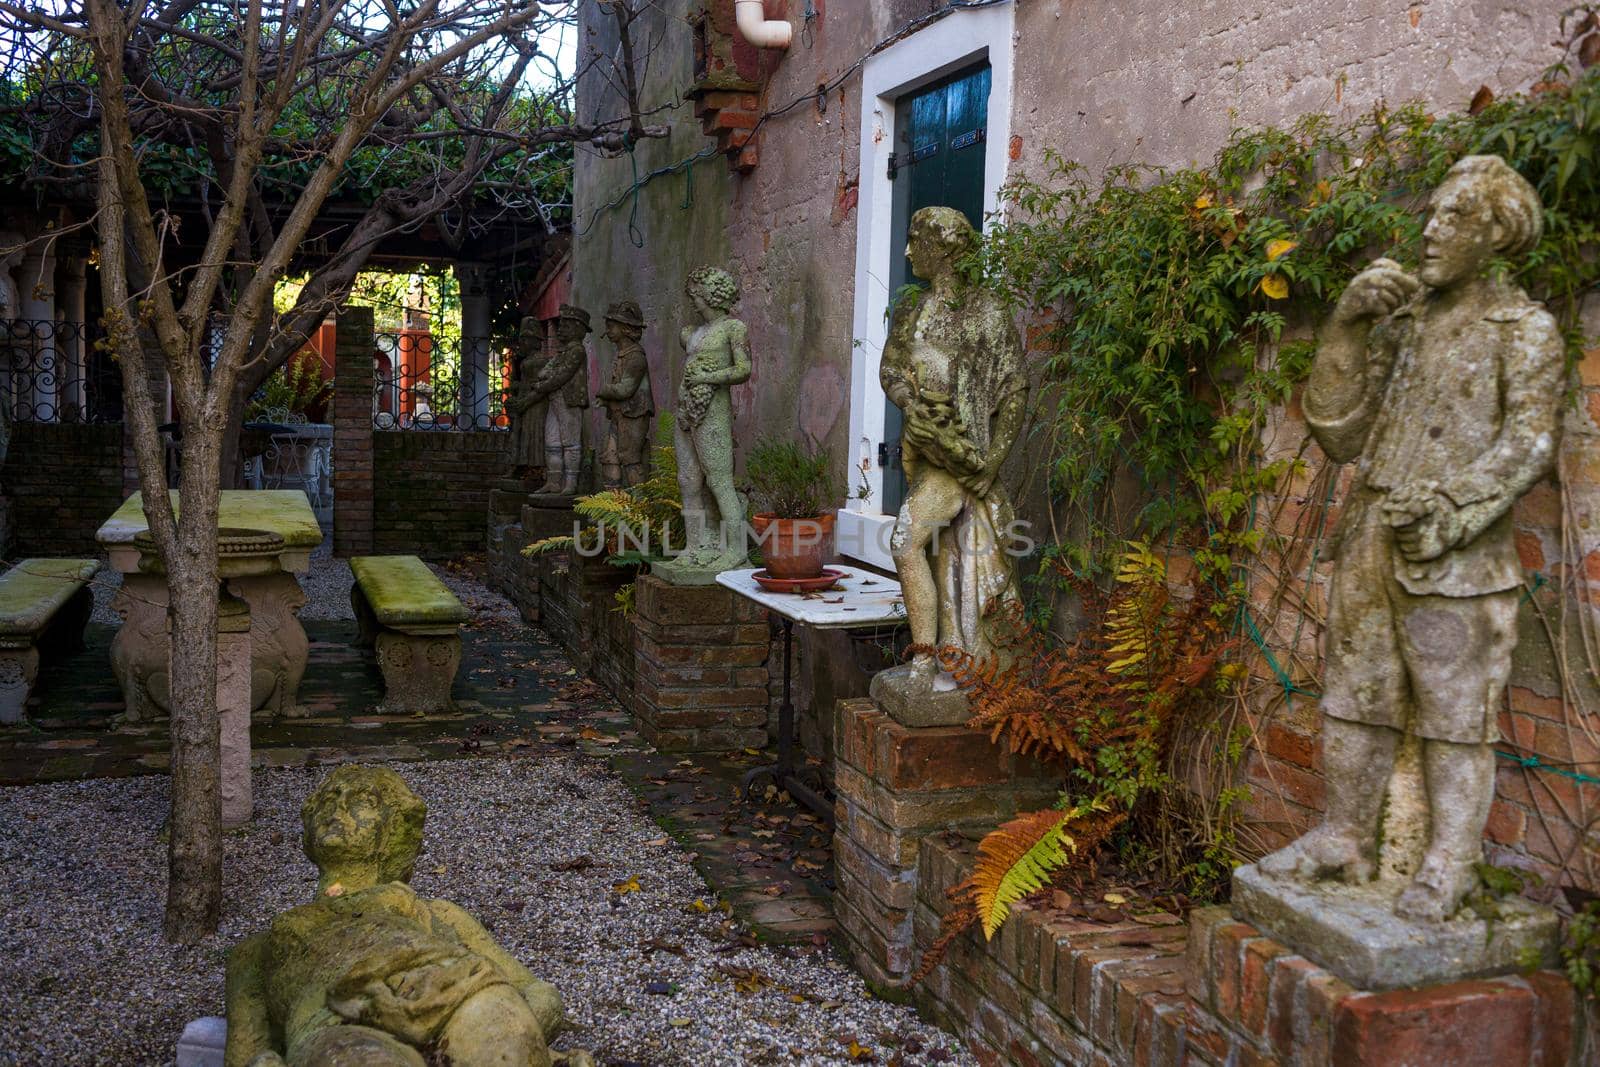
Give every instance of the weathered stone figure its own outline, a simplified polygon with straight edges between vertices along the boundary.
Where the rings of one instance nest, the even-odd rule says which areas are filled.
[[[514,474],[518,477],[528,477],[535,469],[544,467],[544,430],[549,398],[536,395],[534,386],[547,360],[544,345],[543,322],[531,315],[523,318],[516,346],[518,359],[517,386],[507,402],[507,408],[512,417],[512,445]]]
[[[1476,883],[1473,864],[1482,859],[1481,837],[1494,794],[1496,720],[1511,664],[1522,572],[1513,540],[1510,511],[1515,500],[1550,471],[1557,452],[1564,344],[1553,318],[1511,281],[1485,273],[1491,258],[1524,255],[1539,241],[1543,215],[1536,191],[1498,156],[1475,156],[1459,160],[1433,195],[1417,275],[1381,258],[1351,282],[1323,330],[1304,405],[1312,432],[1333,461],[1358,461],[1357,477],[1337,529],[1322,710],[1328,809],[1323,824],[1258,864],[1271,877],[1363,883],[1375,877],[1380,837],[1391,840],[1398,829],[1380,826],[1386,789],[1408,723],[1420,740],[1430,826],[1421,864],[1393,906],[1407,920],[1434,922],[1449,918]]]
[[[642,314],[636,302],[629,300],[612,304],[607,310],[605,336],[616,348],[610,381],[599,388],[594,396],[606,406],[609,422],[607,437],[601,456],[602,480],[607,487],[639,485],[647,476],[647,447],[654,406],[648,359],[641,341],[644,329]]]
[[[681,338],[686,354],[676,411],[675,447],[686,528],[686,547],[682,555],[653,567],[655,573],[676,584],[713,584],[718,572],[744,565],[749,556],[743,533],[743,508],[734,485],[731,386],[746,381],[753,372],[746,325],[729,314],[739,295],[737,281],[726,271],[705,266],[690,273],[685,290],[701,324],[684,328]]]
[[[933,647],[956,646],[981,661],[1003,653],[994,634],[997,611],[1018,595],[1013,563],[1005,551],[1014,514],[1009,496],[997,478],[1022,426],[1028,387],[1022,364],[1023,344],[1011,315],[993,294],[963,281],[956,266],[978,237],[962,212],[941,206],[918,211],[911,221],[907,253],[917,276],[931,280],[931,289],[909,298],[896,309],[881,361],[880,378],[887,397],[905,412],[901,456],[910,487],[890,545],[900,577],[913,644]],[[875,675],[873,692],[892,714],[928,721],[927,697],[956,688],[948,675],[938,674],[932,654],[920,652],[909,665]],[[951,698],[949,710],[933,717],[965,718],[964,701]]]
[[[549,398],[544,427],[544,454],[547,470],[546,482],[537,492],[570,495],[576,492],[582,456],[582,412],[589,404],[588,359],[585,338],[591,331],[589,314],[581,308],[562,304],[558,315],[557,330],[558,350],[539,371],[531,390],[537,399]]]
[[[546,1042],[563,1026],[562,1003],[555,988],[535,978],[468,913],[448,901],[421,897],[406,884],[420,848],[426,806],[395,772],[383,768],[343,766],[330,774],[302,806],[305,852],[319,868],[318,899],[278,915],[266,931],[244,940],[230,953],[227,969],[227,1067],[314,1067],[332,1063],[380,1067],[419,1067],[440,1062],[455,1067],[546,1067],[554,1063],[593,1067],[588,1053],[551,1053]]]

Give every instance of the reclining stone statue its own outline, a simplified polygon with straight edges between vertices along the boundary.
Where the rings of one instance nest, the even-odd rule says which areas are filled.
[[[326,1064],[358,1064],[362,1067],[551,1067],[594,1067],[586,1052],[552,1052],[546,1043],[563,1025],[562,1003],[554,987],[535,978],[468,913],[451,902],[420,896],[406,884],[419,851],[426,806],[393,770],[345,765],[328,776],[303,805],[304,850],[319,869],[318,898],[278,915],[266,929],[235,946],[228,959],[226,1067],[315,1067]]]

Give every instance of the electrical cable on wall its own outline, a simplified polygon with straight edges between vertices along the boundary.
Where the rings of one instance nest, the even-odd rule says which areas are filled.
[[[835,78],[777,108],[764,112],[750,130],[749,137],[752,141],[768,120],[786,115],[800,105],[825,97],[853,76],[873,55],[926,25],[957,11],[991,7],[1012,3],[1014,0],[952,0],[945,7],[911,20],[872,46]],[[721,154],[715,145],[709,145],[699,151],[674,163],[654,169],[640,178],[635,160],[633,183],[615,198],[593,210],[584,226],[573,230],[573,238],[580,238],[591,232],[601,215],[613,210],[632,198],[628,235],[637,247],[643,248],[643,236],[636,226],[640,190],[654,180],[693,166],[697,161]],[[684,209],[693,203],[692,194],[686,194]],[[805,26],[809,29],[813,16],[808,15]],[[631,159],[634,149],[630,142],[628,149]]]

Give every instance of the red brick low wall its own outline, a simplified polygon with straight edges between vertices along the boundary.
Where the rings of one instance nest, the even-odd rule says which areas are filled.
[[[372,515],[374,552],[381,553],[413,553],[429,558],[446,558],[467,553],[483,553],[487,546],[485,517],[489,510],[490,494],[510,470],[510,435],[493,432],[376,431],[372,435]]]

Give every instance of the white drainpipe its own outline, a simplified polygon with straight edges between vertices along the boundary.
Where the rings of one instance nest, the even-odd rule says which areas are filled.
[[[771,49],[787,49],[792,43],[793,30],[789,22],[782,20],[766,20],[763,0],[735,0],[736,24],[742,36],[751,44],[757,47]]]

